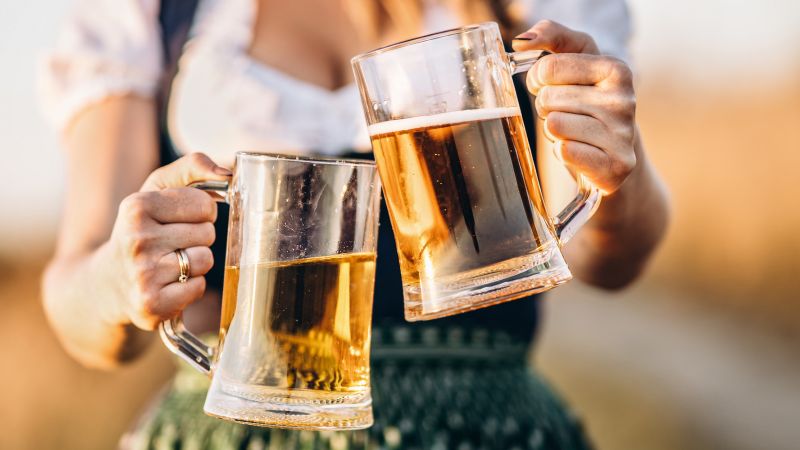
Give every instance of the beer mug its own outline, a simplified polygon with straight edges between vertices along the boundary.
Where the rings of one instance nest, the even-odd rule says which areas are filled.
[[[259,426],[308,429],[357,429],[373,424],[369,370],[370,335],[380,197],[380,182],[373,162],[365,161],[316,159],[238,152],[231,182],[198,182],[195,187],[220,193],[230,207],[219,343],[211,348],[184,328],[180,316],[160,324],[162,340],[169,349],[212,378],[203,410],[211,416]]]
[[[352,63],[396,240],[403,282],[406,319],[411,321],[433,319],[496,304],[553,288],[572,277],[559,249],[597,209],[601,198],[600,191],[578,176],[578,195],[563,211],[551,218],[546,212],[511,75],[528,70],[544,51],[506,52],[496,23],[483,23],[420,37],[385,47],[354,57]]]

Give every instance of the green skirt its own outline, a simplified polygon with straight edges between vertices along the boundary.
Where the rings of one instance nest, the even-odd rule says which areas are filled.
[[[412,449],[459,450],[504,449],[581,450],[590,448],[576,419],[543,380],[526,363],[527,343],[513,340],[507,333],[475,329],[399,325],[373,329],[371,379],[375,425],[368,429],[356,431],[320,432],[274,429],[248,426],[204,416],[203,405],[209,383],[206,377],[183,363],[170,386],[134,429],[123,437],[120,448],[127,450],[201,450],[324,449],[339,450],[362,449]]]

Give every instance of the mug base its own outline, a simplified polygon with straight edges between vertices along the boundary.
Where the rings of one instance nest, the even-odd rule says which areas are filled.
[[[539,293],[549,290],[572,279],[572,275],[558,250],[550,252],[538,252],[504,261],[476,270],[459,274],[456,276],[413,284],[404,284],[405,319],[410,322],[436,319],[487,307]]]
[[[210,393],[204,407],[204,413],[213,417],[254,426],[306,430],[354,430],[368,428],[373,424],[372,404],[370,394],[322,394],[312,391],[293,392],[286,395],[286,389],[259,387],[259,391],[266,395],[259,399],[255,399],[220,391]]]

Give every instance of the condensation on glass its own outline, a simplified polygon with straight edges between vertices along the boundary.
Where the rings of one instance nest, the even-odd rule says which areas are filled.
[[[357,429],[373,424],[369,371],[370,335],[380,197],[380,184],[374,163],[365,161],[316,159],[238,152],[231,183],[203,182],[193,186],[220,193],[230,205],[230,210],[219,344],[211,348],[183,328],[180,317],[162,324],[160,333],[168,348],[213,378],[203,409],[208,415],[258,426],[310,429]]]
[[[593,213],[600,201],[600,192],[581,178],[577,197],[555,217],[547,215],[511,76],[527,69],[546,52],[536,51],[506,53],[496,23],[485,23],[429,35],[395,44],[355,57],[352,62],[395,236],[402,274],[406,320],[433,319],[508,301],[552,288],[572,278],[560,248]]]

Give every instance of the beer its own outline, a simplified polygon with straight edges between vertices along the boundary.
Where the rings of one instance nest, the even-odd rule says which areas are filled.
[[[369,130],[396,239],[406,298],[406,316],[410,321],[423,315],[429,318],[435,317],[435,306],[421,304],[424,289],[431,298],[446,299],[449,292],[457,292],[470,284],[489,283],[545,266],[556,247],[552,229],[541,217],[547,217],[519,109],[509,107],[458,111],[373,124]],[[529,287],[518,283],[513,287],[521,293],[515,297],[513,292],[494,291],[491,296],[505,295],[503,302],[530,292]],[[448,315],[459,311],[457,306],[449,305]],[[467,301],[475,305],[474,296]]]
[[[228,392],[240,397],[261,400],[280,397],[286,402],[286,397],[324,402],[369,395],[369,348],[371,313],[375,266],[375,253],[354,253],[236,267],[226,267],[223,297],[221,332],[225,349],[224,358],[229,358],[224,365],[224,372],[214,375],[225,377]],[[249,357],[236,360],[238,352],[246,353]]]

